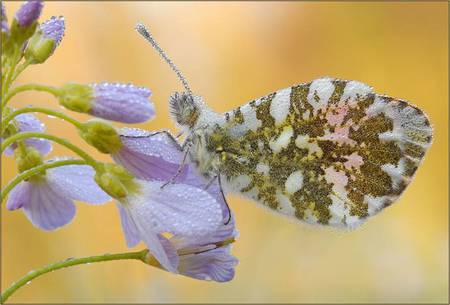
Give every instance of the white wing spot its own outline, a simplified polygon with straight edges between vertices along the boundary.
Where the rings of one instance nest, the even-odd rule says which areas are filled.
[[[261,162],[256,165],[256,171],[259,173],[266,174],[267,176],[268,172],[269,174],[270,168],[267,164]]]
[[[285,120],[289,112],[290,104],[290,100],[291,88],[287,88],[276,92],[275,96],[272,100],[270,106],[270,114],[275,120],[275,125],[279,125],[283,123]]]
[[[303,184],[303,176],[302,171],[298,170],[288,175],[290,176],[286,179],[285,186],[286,192],[289,194],[293,194],[302,188]]]
[[[332,82],[330,78],[321,78],[323,79],[318,79],[312,82],[310,86],[308,95],[307,99],[309,103],[313,108],[315,114],[320,109],[325,109],[327,106],[329,100],[334,91],[335,87]],[[316,101],[315,95],[319,97],[318,101]]]
[[[313,154],[315,152],[317,155],[317,157],[321,158],[323,154],[323,152],[319,145],[318,145],[316,141],[315,141],[311,143],[309,142],[310,138],[309,135],[298,135],[295,141],[295,145],[299,148],[306,149],[308,149],[308,154],[309,156]]]
[[[341,97],[340,103],[345,103],[348,99],[349,105],[353,104],[350,102],[357,101],[356,97],[359,96],[359,97],[363,97],[367,95],[373,91],[371,87],[363,83],[356,81],[349,81],[346,85],[344,89],[343,93]]]
[[[269,145],[275,154],[276,153],[280,152],[282,149],[288,146],[290,142],[293,135],[293,130],[291,126],[286,126],[281,133],[278,138],[269,142]]]
[[[288,197],[283,194],[278,190],[277,190],[276,194],[276,198],[278,202],[279,203],[278,208],[283,214],[288,215],[294,216],[296,211]]]

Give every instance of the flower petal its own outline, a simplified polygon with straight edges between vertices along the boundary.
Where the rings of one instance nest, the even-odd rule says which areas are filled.
[[[37,227],[44,230],[53,230],[68,224],[73,218],[76,212],[74,203],[73,202],[51,186],[46,179],[28,183],[32,184],[30,190],[30,199],[27,203],[23,205],[23,210],[29,220]]]
[[[221,207],[217,200],[204,190],[183,184],[169,184],[161,189],[161,186],[165,183],[158,181],[141,181],[141,195],[130,199],[128,207],[132,214],[139,214],[145,223],[141,224],[152,228],[158,233],[167,232],[177,235],[187,236],[200,235],[206,235],[215,231],[223,222]]]
[[[33,186],[28,182],[23,181],[13,188],[10,193],[8,199],[6,206],[8,210],[14,210],[24,207],[22,206],[30,201],[31,190],[29,189]]]
[[[138,178],[145,180],[152,180],[169,181],[177,172],[179,165],[175,163],[167,162],[160,158],[149,155],[145,155],[140,153],[129,150],[125,147],[122,147],[116,154],[112,155],[113,159],[118,163],[124,167]],[[181,176],[185,176],[184,172]]]
[[[28,1],[22,5],[16,13],[15,16],[15,20],[16,18],[18,24],[22,27],[27,27],[31,25],[32,23],[38,19],[41,13],[43,6],[43,5],[42,1],[38,0],[39,1],[33,0],[32,1]]]
[[[125,207],[131,219],[134,223],[136,227],[139,232],[140,236],[152,254],[158,261],[164,269],[177,274],[178,260],[178,256],[176,250],[171,243],[167,241],[164,237],[158,234],[159,232],[155,231],[153,227],[148,225],[148,221],[151,221],[143,214],[135,213],[131,210],[132,204],[126,204]],[[143,203],[137,203],[141,205]]]
[[[126,211],[119,202],[116,205],[119,211],[121,222],[122,228],[124,233],[127,246],[131,248],[132,247],[136,246],[141,240],[138,230],[135,225],[133,221],[128,215]]]
[[[149,100],[151,93],[149,89],[136,87],[137,86],[115,83],[104,83],[100,84],[93,84],[92,87],[94,90],[94,98],[91,103],[90,113],[95,116],[106,119],[126,123],[142,123],[154,117],[155,113],[154,106]]]
[[[18,115],[14,120],[18,123],[19,132],[45,132],[45,126],[37,117],[32,114],[28,113]],[[47,154],[51,151],[52,147],[50,141],[45,139],[35,138],[25,139],[26,144],[35,148],[43,155]],[[5,155],[11,155],[16,147],[16,144],[9,146],[5,151]]]
[[[234,276],[234,267],[237,265],[238,261],[234,256],[230,254],[230,246],[226,246],[197,254],[183,255],[180,256],[180,261],[178,269],[181,274],[194,278],[204,280],[211,280],[219,282],[223,282],[230,281]]]
[[[94,204],[100,204],[108,201],[112,198],[104,192],[95,182],[94,179],[95,171],[89,165],[67,165],[65,166],[58,167],[47,170],[47,179],[63,194],[68,198]]]
[[[224,219],[229,219],[230,211],[227,203],[221,186],[219,182],[220,177],[213,178],[214,180],[207,181],[199,174],[197,169],[191,164],[189,164],[189,168],[185,177],[185,179],[181,179],[177,182],[190,185],[206,190],[209,194],[215,198],[220,202]]]
[[[121,128],[119,131],[122,143],[128,150],[142,154],[159,158],[171,163],[181,164],[183,157],[183,153],[177,141],[166,131],[151,132],[136,128]]]
[[[122,143],[122,147],[117,153],[113,155],[113,159],[122,165],[131,172],[138,178],[146,180],[153,180],[168,181],[177,174],[183,155],[177,142],[167,132],[149,132],[144,130],[133,128],[122,128],[119,132]],[[187,175],[186,171],[182,171],[179,177],[183,179]]]

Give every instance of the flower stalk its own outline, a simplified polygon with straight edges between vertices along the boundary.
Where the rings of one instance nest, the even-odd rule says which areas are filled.
[[[12,89],[8,92],[3,100],[2,104],[2,108],[5,106],[12,97],[21,92],[34,90],[35,91],[47,92],[55,96],[56,97],[58,97],[60,92],[57,88],[49,86],[37,84],[28,84],[20,86],[19,86]]]
[[[14,283],[7,289],[2,293],[0,302],[3,303],[17,290],[36,278],[44,274],[57,270],[73,266],[92,263],[121,260],[136,260],[141,261],[145,263],[145,261],[148,251],[147,249],[135,252],[122,253],[110,254],[105,254],[96,256],[92,256],[80,258],[70,258],[56,263],[50,264],[41,268],[32,271],[28,273],[20,279]]]
[[[44,163],[40,165],[23,172],[15,177],[14,179],[10,181],[6,187],[1,191],[1,198],[0,202],[3,202],[4,198],[6,198],[11,190],[22,181],[23,181],[35,175],[43,172],[48,169],[58,167],[69,165],[87,165],[86,161],[78,159],[71,159],[65,160],[57,161],[49,163]]]
[[[67,115],[63,113],[45,108],[37,107],[26,107],[28,108],[23,108],[15,111],[3,119],[2,126],[2,134],[7,127],[10,122],[17,116],[24,113],[42,113],[46,114],[50,116],[56,117],[68,122],[73,125],[78,129],[82,130],[84,127],[84,125],[78,121]]]
[[[99,167],[99,163],[87,153],[75,145],[66,140],[62,138],[57,137],[53,135],[37,132],[22,132],[24,133],[19,133],[12,136],[8,138],[2,143],[1,148],[2,153],[9,146],[13,143],[17,141],[24,140],[30,138],[40,138],[49,140],[64,146],[71,150],[77,154],[86,161],[86,163],[96,169]]]

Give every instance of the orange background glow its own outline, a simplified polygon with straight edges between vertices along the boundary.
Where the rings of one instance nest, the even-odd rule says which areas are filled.
[[[157,40],[187,77],[193,90],[204,98],[213,109],[222,112],[279,89],[325,76],[362,81],[374,87],[376,92],[408,100],[426,111],[434,127],[434,142],[414,180],[397,203],[356,230],[347,232],[299,224],[273,214],[238,196],[229,196],[229,202],[236,215],[240,235],[232,250],[239,260],[234,281],[225,283],[204,282],[170,274],[135,261],[112,262],[79,266],[51,273],[35,280],[11,297],[10,302],[344,302],[448,302],[448,29],[447,3],[263,2],[169,2],[50,2],[45,4],[41,22],[53,15],[63,15],[66,19],[66,35],[53,56],[44,64],[30,67],[19,78],[16,84],[35,82],[58,86],[70,81],[84,83],[107,81],[129,82],[151,88],[157,113],[156,120],[135,126],[153,130],[169,128],[176,133],[175,125],[169,120],[167,100],[171,92],[183,90],[174,74],[155,52],[133,29],[138,20],[149,26]],[[115,206],[111,203],[98,207],[77,203],[77,214],[72,223],[54,232],[44,232],[34,228],[21,211],[9,212],[2,203],[2,290],[32,269],[66,258],[127,251]],[[49,132],[68,138],[100,160],[110,160],[82,142],[73,127],[55,119],[39,116],[46,122]],[[55,100],[45,93],[21,93],[10,104],[20,107],[31,104],[60,109]],[[2,157],[2,185],[16,174],[14,159]],[[9,21],[20,3],[5,1]],[[52,156],[72,154],[55,144]],[[77,119],[86,120],[89,116],[74,114]]]

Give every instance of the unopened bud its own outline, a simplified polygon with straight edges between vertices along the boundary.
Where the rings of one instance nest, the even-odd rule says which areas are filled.
[[[91,104],[93,89],[88,85],[71,83],[63,86],[60,90],[59,101],[61,105],[70,110],[83,113],[87,113],[91,108]]]
[[[39,64],[45,62],[53,53],[55,49],[59,44],[64,34],[65,25],[64,24],[64,17],[52,17],[51,19],[41,24],[29,41],[24,55],[27,60],[28,61],[33,64]]]
[[[16,160],[19,172],[22,172],[30,169],[39,165],[43,163],[41,154],[34,148],[29,146],[27,147],[26,147],[24,151],[20,149],[15,150],[15,152]]]
[[[98,149],[100,152],[105,153],[112,154],[118,151],[122,146],[121,140],[116,130],[112,125],[107,122],[100,120],[92,120],[88,122],[83,124],[84,128],[80,132],[80,136],[87,142],[91,145]]]
[[[126,197],[129,193],[138,192],[138,185],[134,180],[134,176],[132,175],[121,166],[116,164],[103,164],[102,168],[98,169],[94,179],[99,186],[108,194],[116,199],[120,199]]]

